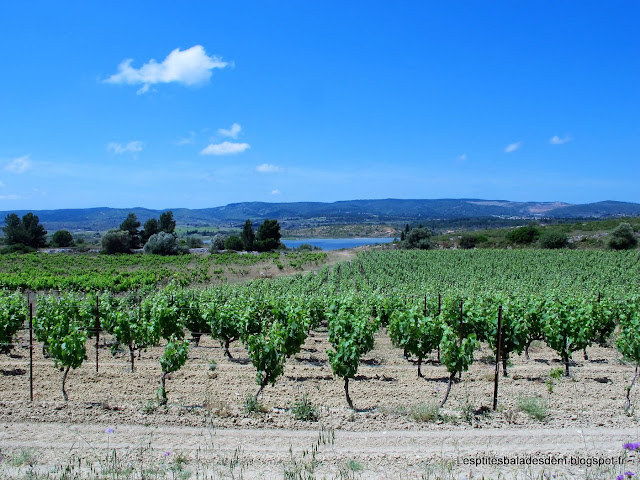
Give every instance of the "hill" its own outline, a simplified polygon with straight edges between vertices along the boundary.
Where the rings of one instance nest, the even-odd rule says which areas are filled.
[[[464,199],[382,199],[338,201],[331,203],[313,202],[277,203],[255,202],[234,203],[219,207],[199,209],[171,208],[178,225],[197,226],[238,227],[248,218],[260,222],[266,218],[277,219],[287,229],[306,228],[322,225],[373,223],[411,223],[434,220],[476,219],[601,218],[620,216],[640,216],[640,204],[623,202],[609,201],[585,204],[570,204],[559,202],[514,202],[503,200]],[[163,210],[157,210],[138,207],[126,209],[101,207],[101,208],[47,210],[33,211],[48,230],[67,229],[73,231],[101,231],[117,227],[131,211],[143,224],[148,218],[158,217]],[[0,211],[0,222],[11,212],[21,216],[29,211]]]

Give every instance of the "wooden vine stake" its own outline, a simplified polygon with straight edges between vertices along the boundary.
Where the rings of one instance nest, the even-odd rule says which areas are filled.
[[[499,371],[501,352],[501,345],[502,337],[501,333],[502,313],[502,305],[500,305],[498,312],[497,337],[497,345],[495,370],[494,383],[493,410],[495,411],[497,408],[498,393],[499,375]]]

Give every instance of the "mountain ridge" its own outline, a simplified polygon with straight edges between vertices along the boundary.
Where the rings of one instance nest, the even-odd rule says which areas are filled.
[[[473,218],[516,218],[529,219],[552,218],[603,218],[619,216],[640,216],[640,204],[609,200],[584,204],[571,204],[564,202],[515,202],[507,200],[493,200],[472,198],[452,199],[375,199],[345,200],[332,202],[237,202],[222,206],[197,209],[180,208],[166,209],[150,209],[142,207],[125,208],[98,207],[74,209],[0,211],[0,223],[10,212],[21,216],[31,211],[39,217],[41,223],[49,230],[66,229],[71,230],[100,231],[118,227],[129,213],[134,213],[142,224],[150,218],[157,218],[162,212],[172,210],[178,225],[238,227],[247,217],[254,221],[261,221],[267,218],[277,218],[286,228],[293,228],[324,224],[389,223],[416,222],[430,220]]]

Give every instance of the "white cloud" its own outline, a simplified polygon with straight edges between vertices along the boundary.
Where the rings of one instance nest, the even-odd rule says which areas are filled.
[[[28,155],[24,155],[26,156],[19,157],[12,160],[5,166],[5,170],[14,173],[21,174],[32,168],[32,163]]]
[[[245,151],[250,148],[250,145],[246,143],[237,143],[225,141],[219,144],[211,144],[204,148],[200,153],[204,155],[224,155],[237,154]]]
[[[262,173],[273,173],[281,171],[281,168],[275,165],[265,163],[260,165],[256,166],[256,171]]]
[[[281,192],[277,189],[275,189],[271,191],[271,194],[274,195],[279,195]]]
[[[132,141],[125,144],[118,143],[114,142],[110,142],[107,146],[107,150],[112,152],[116,154],[131,153],[136,153],[142,151],[144,147],[144,143],[140,141]]]
[[[519,149],[522,145],[522,142],[516,142],[508,145],[504,150],[505,153],[510,153],[514,152]]]
[[[220,135],[233,138],[234,139],[236,139],[239,133],[241,132],[242,128],[238,123],[233,123],[230,129],[219,129],[218,132]]]
[[[4,184],[1,180],[0,182],[0,188],[4,188],[5,185]]]
[[[459,161],[463,161],[467,160],[467,154],[465,153],[462,154],[457,157],[458,162]]]
[[[11,195],[0,195],[0,200],[16,200],[20,198],[19,196],[14,194],[9,194]]]
[[[568,135],[566,135],[562,138],[556,135],[549,140],[549,144],[559,145],[567,143],[571,141],[573,139]]]
[[[141,94],[150,91],[150,85],[162,83],[169,83],[174,82],[192,86],[206,83],[212,77],[212,70],[216,68],[221,69],[229,65],[229,62],[223,62],[220,57],[207,55],[202,45],[197,45],[182,51],[178,48],[174,50],[159,64],[154,58],[137,69],[131,66],[133,59],[125,59],[118,67],[118,73],[112,75],[104,81],[105,83],[139,85],[143,85],[136,93]]]

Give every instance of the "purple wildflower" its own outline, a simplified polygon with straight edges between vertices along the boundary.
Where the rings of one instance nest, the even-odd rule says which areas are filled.
[[[624,476],[625,475],[621,474],[617,476],[616,479],[617,480],[624,480]]]
[[[629,471],[628,471],[624,473],[625,476],[629,478],[630,478],[636,475],[633,472]]]
[[[634,442],[632,443],[627,443],[623,445],[623,449],[634,451],[640,449],[640,442]]]
[[[163,456],[166,457],[170,456],[171,454],[171,452],[167,452],[169,451],[165,452],[164,452]]]
[[[114,433],[114,429],[110,427],[106,429],[105,428],[105,433],[110,434]]]

